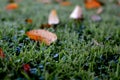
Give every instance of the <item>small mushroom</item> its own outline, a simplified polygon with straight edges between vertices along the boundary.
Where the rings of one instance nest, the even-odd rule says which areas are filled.
[[[49,15],[48,20],[48,24],[50,25],[54,25],[59,24],[59,19],[57,13],[55,9],[53,9]]]
[[[77,5],[71,14],[70,17],[71,18],[76,20],[81,19],[83,18],[82,9],[81,7]]]

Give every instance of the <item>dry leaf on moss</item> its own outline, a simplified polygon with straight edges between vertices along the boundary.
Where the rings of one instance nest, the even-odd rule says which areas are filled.
[[[100,2],[97,0],[85,0],[85,6],[87,9],[98,8],[102,6]]]
[[[29,18],[24,20],[26,21],[24,22],[28,23],[32,23],[33,22],[32,19]]]
[[[23,66],[22,66],[24,71],[28,73],[30,72],[30,68],[31,68],[29,64],[23,64]]]
[[[16,3],[11,3],[6,6],[6,10],[13,10],[18,8],[18,4]]]
[[[60,2],[60,5],[65,6],[70,6],[71,4],[72,3],[68,1],[67,1]]]
[[[46,44],[47,45],[49,45],[57,40],[57,38],[56,34],[50,32],[46,30],[38,29],[40,30],[33,30],[29,31],[26,33],[29,38],[34,40],[42,42]]]
[[[52,26],[48,24],[43,24],[39,27],[43,29],[44,28],[50,28]]]
[[[2,49],[0,47],[0,56],[1,58],[5,58],[5,55]]]

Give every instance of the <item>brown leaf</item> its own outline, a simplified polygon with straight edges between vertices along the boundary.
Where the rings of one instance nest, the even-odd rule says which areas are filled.
[[[98,8],[102,6],[101,2],[100,2],[97,0],[85,0],[85,6],[87,9]]]
[[[60,2],[60,5],[65,6],[70,6],[71,4],[72,3],[68,1],[67,1]]]
[[[59,23],[59,19],[57,13],[55,9],[53,9],[49,15],[48,22],[49,25],[55,25]]]
[[[18,8],[18,4],[16,3],[11,3],[7,5],[6,8],[8,10],[13,10]]]
[[[24,21],[27,23],[32,23],[33,22],[32,19],[29,18]]]
[[[30,72],[30,68],[31,68],[29,64],[23,64],[23,66],[22,66],[24,71],[28,73]]]
[[[49,28],[53,25],[47,24],[43,24],[39,27],[44,28]]]
[[[32,30],[26,33],[29,38],[34,40],[42,42],[46,44],[47,45],[49,45],[57,40],[57,38],[56,34],[50,32],[46,30],[38,29],[40,30]]]
[[[0,47],[0,56],[1,58],[5,58],[5,55],[2,49]]]

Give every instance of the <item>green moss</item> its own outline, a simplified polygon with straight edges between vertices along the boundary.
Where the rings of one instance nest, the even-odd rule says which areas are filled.
[[[17,10],[11,11],[6,11],[4,8],[7,3],[5,0],[1,0],[0,3],[0,46],[3,50],[6,56],[6,58],[4,59],[0,59],[0,79],[4,80],[9,79],[13,80],[14,79],[30,79],[34,80],[38,79],[43,80],[65,80],[63,79],[70,80],[86,80],[101,79],[105,80],[109,79],[114,80],[112,79],[118,80],[120,79],[119,74],[120,76],[120,53],[119,55],[120,49],[120,18],[117,13],[120,13],[119,7],[113,3],[104,1],[106,5],[104,7],[104,12],[99,16],[103,17],[101,22],[92,22],[90,18],[91,14],[95,14],[96,9],[92,10],[87,10],[84,8],[83,1],[81,0],[75,0],[70,2],[74,3],[70,6],[66,7],[61,6],[57,3],[49,4],[46,5],[32,0],[22,0],[24,1],[19,3],[19,7]],[[60,18],[61,24],[57,25],[56,29],[52,28],[49,28],[48,30],[57,34],[58,38],[56,42],[49,46],[44,46],[46,45],[34,41],[29,39],[24,33],[32,29],[40,29],[40,25],[44,23],[47,23],[49,12],[54,8],[56,9],[58,14]],[[69,16],[76,4],[81,5],[83,9],[84,18],[85,18],[83,22],[76,22],[73,20],[69,19]],[[30,64],[32,70],[33,69],[37,70],[35,74],[34,72],[31,73],[27,73],[23,71],[22,65],[25,63]],[[24,23],[26,18],[31,18],[34,22],[31,24]],[[94,42],[97,41],[99,45],[98,45]],[[55,57],[53,57],[57,54],[59,56]],[[39,67],[41,64],[43,67]]]

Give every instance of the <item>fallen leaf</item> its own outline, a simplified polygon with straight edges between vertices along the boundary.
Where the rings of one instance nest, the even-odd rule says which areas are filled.
[[[57,38],[56,34],[50,32],[46,30],[38,29],[40,30],[32,30],[26,33],[29,38],[34,40],[42,42],[46,44],[47,45],[49,45],[57,40]]]
[[[60,2],[60,5],[65,6],[70,6],[71,4],[72,3],[68,1],[67,1]]]
[[[102,6],[101,2],[100,2],[97,0],[85,0],[85,6],[87,9],[98,8]]]
[[[103,12],[103,8],[101,7],[99,8],[98,9],[96,13],[97,14],[101,14]]]
[[[28,23],[32,23],[33,22],[32,19],[29,18],[24,20],[26,21],[24,22]]]
[[[52,26],[49,24],[43,24],[39,27],[44,28],[50,28]]]
[[[2,49],[0,47],[0,56],[1,58],[5,58],[5,55]]]
[[[83,18],[82,9],[81,7],[77,5],[73,11],[70,16],[70,18],[75,19],[82,19]]]
[[[92,21],[99,22],[97,21],[101,21],[101,17],[98,15],[92,15],[91,17]]]
[[[23,64],[23,66],[22,66],[25,72],[29,73],[30,71],[30,65],[28,64]]]
[[[7,5],[6,8],[8,10],[13,10],[18,8],[18,4],[16,3],[11,3]]]
[[[49,25],[55,25],[59,23],[59,19],[57,13],[55,9],[53,9],[50,13],[49,15],[48,22]]]

